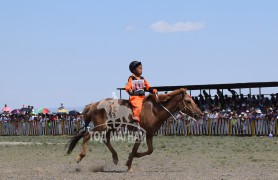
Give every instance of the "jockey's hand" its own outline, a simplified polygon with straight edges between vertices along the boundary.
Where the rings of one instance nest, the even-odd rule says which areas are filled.
[[[133,93],[132,89],[131,89],[128,91],[130,95]]]
[[[153,89],[152,93],[155,94],[157,94],[158,90],[157,92],[157,89]]]

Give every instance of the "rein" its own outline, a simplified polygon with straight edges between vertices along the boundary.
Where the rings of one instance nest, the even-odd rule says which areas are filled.
[[[166,110],[173,118],[174,120],[178,122],[178,121],[172,113],[159,101],[158,95],[156,92],[156,97],[158,101],[162,108]]]
[[[168,112],[173,118],[177,123],[178,121],[172,113],[159,101],[158,95],[156,92],[156,97],[158,101],[162,108]],[[186,105],[183,99],[182,99],[184,106],[184,108],[178,112],[184,116],[186,114],[181,111],[184,109],[186,110]],[[193,114],[195,114],[192,109],[188,108]],[[195,121],[197,120],[191,117],[190,119],[190,123],[192,119],[193,120]]]

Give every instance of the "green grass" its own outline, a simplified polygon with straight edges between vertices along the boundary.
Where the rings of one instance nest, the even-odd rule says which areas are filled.
[[[215,174],[209,174],[211,172],[220,174],[225,171],[223,174],[232,172],[236,175],[241,172],[241,168],[252,167],[253,173],[261,173],[268,172],[268,174],[277,172],[278,163],[277,159],[278,155],[278,138],[259,137],[201,136],[196,137],[172,136],[155,136],[153,144],[154,146],[154,151],[152,155],[134,160],[134,166],[140,166],[141,171],[148,172],[152,170],[160,173],[170,171],[167,173],[177,172],[178,175],[183,172],[192,174],[201,173],[199,177],[203,177],[201,172],[205,171],[208,175],[207,179],[215,179]],[[13,146],[4,146],[0,145],[0,155],[1,159],[0,164],[2,171],[10,175],[10,169],[17,167],[15,171],[26,172],[30,174],[34,171],[41,171],[40,166],[44,170],[58,176],[60,171],[72,173],[72,169],[76,169],[75,157],[80,153],[82,140],[81,139],[71,155],[66,155],[65,145],[69,140],[71,136],[29,136],[25,137],[19,136],[0,136],[0,142],[24,142],[41,143],[39,144]],[[110,152],[104,143],[89,141],[87,148],[87,155],[78,166],[83,167],[82,172],[88,171],[88,167],[93,165],[106,164],[114,168]],[[111,144],[117,152],[119,157],[121,170],[125,169],[124,163],[132,149],[133,144],[126,142],[113,142],[112,140]],[[147,144],[143,142],[139,148],[140,153],[147,151]],[[92,176],[91,172],[85,174]],[[49,177],[47,172],[45,177]]]

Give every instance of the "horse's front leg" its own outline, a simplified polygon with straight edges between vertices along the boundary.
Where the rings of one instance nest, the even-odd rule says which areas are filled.
[[[86,153],[87,143],[90,138],[90,133],[88,132],[84,134],[83,137],[83,141],[82,145],[81,152],[76,158],[77,163],[79,163],[86,155]]]
[[[144,156],[149,155],[153,152],[153,135],[147,135],[146,139],[147,143],[148,149],[147,151],[143,153],[139,153],[137,152],[141,142],[140,140],[136,140],[136,142],[133,147],[132,152],[129,156],[129,158],[126,164],[128,167],[128,171],[130,172],[132,171],[131,167],[132,163],[134,157],[139,158]]]
[[[152,154],[153,150],[153,135],[147,135],[146,140],[148,148],[149,149],[145,152],[141,153],[136,152],[134,156],[134,157],[138,158],[148,155]]]
[[[118,163],[118,157],[117,153],[112,146],[110,142],[110,137],[111,131],[107,131],[106,135],[106,139],[104,141],[105,144],[108,148],[112,154],[113,161],[116,166]]]

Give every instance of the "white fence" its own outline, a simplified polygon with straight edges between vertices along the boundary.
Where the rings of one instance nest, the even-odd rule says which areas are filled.
[[[182,120],[174,121],[165,121],[165,122],[157,133],[163,135],[183,135],[187,136],[192,135],[233,135],[238,136],[236,135],[242,136],[247,135],[245,136],[263,135],[267,135],[271,134],[276,135],[278,134],[278,125],[277,121],[269,121],[268,119],[260,120],[239,120],[241,119],[233,120],[224,119],[212,120],[210,119],[206,120],[200,119],[202,120],[192,121],[191,122]]]
[[[260,120],[245,120],[243,121],[238,119],[234,121],[225,119],[218,119],[217,121],[208,119],[209,120],[200,120],[194,121],[189,122],[184,120],[172,121],[168,120],[162,125],[160,129],[157,133],[159,135],[182,135],[186,136],[195,135],[248,135],[252,136],[257,135],[267,135],[271,134],[276,135],[278,134],[278,121]],[[35,135],[61,135],[65,134],[70,135],[74,135],[78,129],[84,125],[84,121],[76,121],[59,120],[55,121],[49,121],[45,122],[33,121],[28,121],[12,122],[10,121],[0,122],[0,135],[26,135],[30,136]]]
[[[59,120],[55,121],[48,121],[44,122],[36,121],[29,121],[11,122],[7,121],[0,123],[0,135],[61,135],[66,134],[70,135],[75,134],[77,130],[81,127],[82,122],[80,121],[74,121]]]

